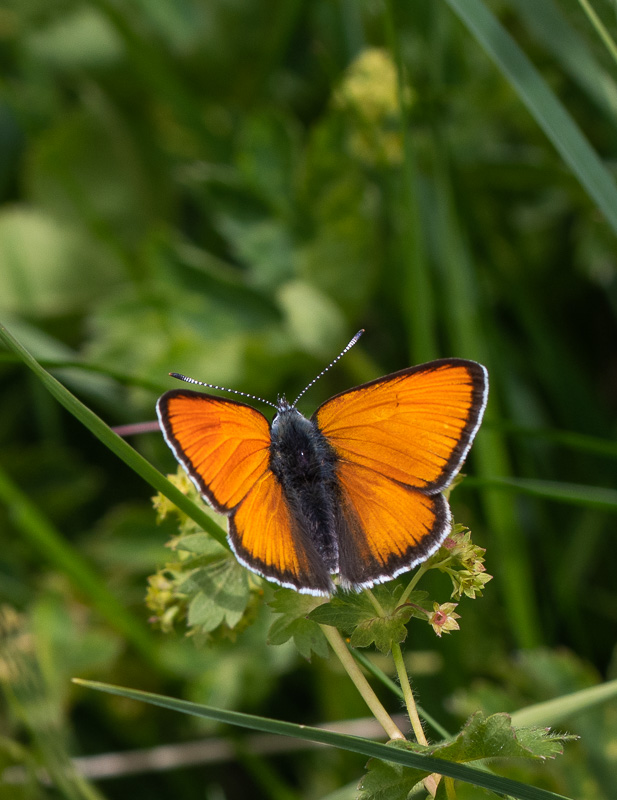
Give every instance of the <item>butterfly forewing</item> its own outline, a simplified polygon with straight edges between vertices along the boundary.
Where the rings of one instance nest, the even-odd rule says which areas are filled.
[[[183,465],[203,496],[219,511],[228,512],[238,505],[268,468],[270,439],[269,423],[261,413],[244,404],[189,390],[169,391],[158,400],[157,411],[165,437],[176,457]]]
[[[401,371],[335,396],[320,407],[313,417],[341,460],[364,466],[378,474],[429,493],[438,492],[446,486],[459,469],[468,451],[481,419],[486,399],[487,387],[486,369],[475,362],[453,359],[433,362]]]

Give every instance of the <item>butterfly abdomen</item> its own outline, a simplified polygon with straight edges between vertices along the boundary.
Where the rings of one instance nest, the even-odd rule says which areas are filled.
[[[335,535],[335,516],[337,497],[337,483],[335,475],[336,454],[315,423],[305,418],[295,408],[283,409],[276,417],[271,428],[270,468],[281,485],[296,527],[301,535],[313,543],[331,573],[338,569],[338,548]]]

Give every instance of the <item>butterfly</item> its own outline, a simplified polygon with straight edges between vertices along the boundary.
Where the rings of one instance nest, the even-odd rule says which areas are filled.
[[[228,540],[240,564],[269,580],[311,595],[330,595],[338,587],[357,591],[391,579],[421,563],[437,550],[452,528],[450,507],[443,493],[461,467],[482,420],[488,393],[487,369],[474,361],[452,358],[409,367],[337,394],[322,404],[309,420],[296,409],[297,400],[360,338],[361,330],[334,361],[313,380],[292,404],[280,396],[272,423],[261,412],[242,402],[188,389],[169,390],[157,402],[157,414],[165,440],[203,497],[217,511],[228,516]],[[221,388],[172,373],[173,377],[212,388]]]

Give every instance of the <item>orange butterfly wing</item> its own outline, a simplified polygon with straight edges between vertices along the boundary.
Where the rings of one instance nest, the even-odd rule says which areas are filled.
[[[487,397],[488,383],[486,369],[474,362],[452,358],[409,368],[340,394],[323,404],[313,417],[337,454],[337,475],[340,487],[339,571],[343,585],[356,588],[387,580],[425,559],[437,549],[450,530],[451,520],[448,504],[440,493],[450,482],[462,464],[481,421]]]
[[[165,393],[157,402],[157,412],[166,441],[205,499],[218,511],[229,515],[229,541],[240,562],[265,577],[298,589],[310,586],[312,591],[330,592],[332,585],[331,580],[313,545],[298,529],[290,514],[280,485],[269,468],[271,438],[269,422],[262,414],[248,405],[190,390],[178,390]]]

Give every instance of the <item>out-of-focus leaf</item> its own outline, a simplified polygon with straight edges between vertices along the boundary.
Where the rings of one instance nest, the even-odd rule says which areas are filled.
[[[0,309],[21,314],[52,315],[74,313],[111,290],[121,276],[112,259],[106,263],[105,270],[101,271],[101,256],[77,228],[43,211],[25,206],[12,206],[0,210]],[[81,279],[85,265],[89,270],[89,279],[85,281]]]

